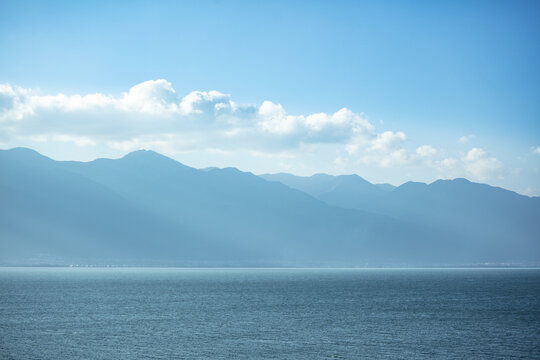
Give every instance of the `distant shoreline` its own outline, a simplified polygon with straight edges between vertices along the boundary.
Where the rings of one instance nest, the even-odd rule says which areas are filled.
[[[506,269],[540,269],[540,265],[484,265],[442,266],[394,266],[351,267],[323,266],[156,266],[118,265],[101,266],[103,265],[80,265],[76,266],[66,265],[56,265],[41,264],[37,265],[0,265],[0,269],[19,268],[52,268],[75,269],[178,269],[195,270],[199,269],[204,270],[244,270],[304,270],[476,270],[487,270],[491,269],[495,270]]]

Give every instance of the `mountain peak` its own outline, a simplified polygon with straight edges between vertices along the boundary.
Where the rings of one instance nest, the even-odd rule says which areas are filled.
[[[4,150],[0,150],[0,154],[10,157],[19,161],[33,161],[42,160],[55,161],[43,155],[32,149],[24,147],[17,147],[13,148]]]
[[[119,160],[126,163],[131,164],[138,166],[153,166],[151,167],[160,166],[158,167],[164,166],[177,168],[190,169],[194,169],[174,159],[156,152],[152,150],[143,150],[145,149],[131,152],[127,154]]]
[[[43,156],[36,151],[32,149],[24,147],[17,147],[9,149],[4,149],[0,150],[0,151],[13,154],[20,154],[38,156]]]
[[[455,178],[453,179],[439,179],[430,184],[471,184],[472,182],[467,179],[463,178]]]
[[[166,156],[160,154],[152,150],[141,149],[129,153],[122,157],[123,159],[130,158],[158,158],[156,157],[166,158]]]

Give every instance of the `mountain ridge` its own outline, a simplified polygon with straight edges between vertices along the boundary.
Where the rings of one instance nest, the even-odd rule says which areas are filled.
[[[322,264],[427,265],[513,261],[521,262],[540,261],[539,228],[533,224],[539,219],[535,212],[516,217],[501,210],[475,214],[480,205],[462,207],[463,197],[442,196],[438,188],[449,185],[474,184],[462,179],[454,183],[444,180],[419,186],[423,189],[419,194],[408,192],[411,184],[386,191],[356,175],[338,177],[322,174],[314,177],[315,184],[301,178],[298,183],[308,185],[314,194],[234,168],[195,169],[153,151],[136,151],[118,159],[97,159],[89,162],[55,161],[29,149],[0,150],[0,193],[5,201],[0,204],[0,262],[29,258],[43,252],[65,259],[84,258],[86,252],[98,260],[112,257],[135,264],[144,264],[155,258],[155,264],[197,262],[297,264]],[[503,221],[519,238],[514,241],[504,230],[500,236],[484,227],[494,221],[500,222],[503,215],[509,218]],[[525,206],[522,200],[501,189],[506,201],[529,212],[537,209],[535,200]],[[485,184],[468,195],[486,202],[494,189]],[[396,193],[403,202],[412,196],[418,208],[397,206],[391,202]],[[446,220],[455,211],[462,211],[467,216]],[[435,204],[443,208],[426,212],[422,207]],[[297,180],[293,175],[285,174],[285,178]]]

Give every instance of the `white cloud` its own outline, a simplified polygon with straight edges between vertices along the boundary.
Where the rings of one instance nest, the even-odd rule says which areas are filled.
[[[175,91],[171,83],[163,79],[149,80],[131,87],[128,93],[124,93],[121,99],[112,98],[110,102],[120,110],[129,111],[139,111],[143,113],[155,114],[174,113],[178,112],[179,108],[177,101],[178,99]]]
[[[96,144],[97,143],[90,138],[85,136],[81,136],[59,135],[54,135],[51,140],[53,141],[64,142],[71,142],[75,144],[75,145],[79,147],[90,146],[95,146]]]
[[[540,155],[540,146],[537,147],[533,149],[533,153],[538,154],[536,155]]]
[[[287,115],[281,104],[275,104],[269,101],[265,101],[258,110],[259,118],[258,126],[264,133],[292,138],[296,138],[298,142],[311,143],[340,143],[350,139],[354,136],[360,136],[374,131],[373,125],[362,116],[344,108],[332,114],[320,113],[311,114],[306,116],[302,115]]]
[[[459,159],[455,158],[446,158],[439,161],[436,161],[432,164],[443,174],[443,177],[448,178],[457,177],[461,175],[462,169],[461,163]]]
[[[370,150],[372,151],[389,152],[390,150],[394,150],[400,147],[407,138],[404,132],[398,132],[386,131],[377,135],[375,139],[371,143]]]
[[[500,179],[504,174],[504,168],[502,163],[497,159],[488,155],[482,148],[472,148],[465,154],[459,158],[446,158],[442,160],[438,160],[429,162],[428,165],[438,170],[440,176],[444,178],[465,177],[478,181],[483,181],[496,179]]]
[[[207,92],[203,91],[193,91],[184,97],[180,103],[180,108],[183,114],[189,115],[190,114],[210,114],[214,115],[215,113],[226,109],[230,110],[233,106],[230,100],[230,96],[216,91],[211,91]]]
[[[459,142],[463,144],[467,143],[471,140],[475,138],[475,135],[468,135],[466,136],[461,136],[458,140]]]
[[[335,158],[333,162],[336,167],[338,168],[342,168],[349,164],[349,162],[348,158],[340,156],[339,156]]]
[[[540,188],[527,187],[522,193],[525,195],[532,197],[536,197],[540,196]]]
[[[407,166],[412,164],[415,160],[413,156],[405,149],[399,149],[386,154],[380,159],[379,164],[382,168],[394,167]]]
[[[287,116],[286,113],[281,104],[275,104],[270,101],[264,101],[258,110],[258,113],[260,118],[259,125],[264,132],[280,135],[286,135],[298,131],[300,117],[296,116]]]
[[[15,104],[15,102],[17,95],[15,91],[10,85],[4,84],[0,84],[0,114],[9,110],[13,108]]]
[[[239,105],[232,101],[229,95],[214,91],[193,91],[182,97],[178,96],[171,83],[161,78],[137,84],[118,97],[101,93],[86,95],[41,95],[31,90],[17,88],[7,85],[0,85],[0,123],[7,137],[19,139],[42,135],[53,139],[87,137],[93,143],[105,142],[109,144],[136,143],[135,139],[170,134],[200,139],[204,142],[212,140],[212,144],[199,144],[204,147],[226,146],[267,149],[289,147],[296,147],[303,143],[345,143],[353,137],[374,131],[374,127],[361,115],[344,108],[332,114],[320,113],[305,115],[289,115],[280,104],[264,101],[260,106],[250,105]]]
[[[466,171],[476,179],[482,181],[502,176],[503,172],[503,168],[502,164],[498,159],[491,157],[481,148],[472,148],[462,159]]]
[[[14,88],[9,85],[0,85],[0,97],[4,110],[0,120],[5,121],[35,117],[40,117],[39,120],[46,121],[46,116],[61,113],[70,113],[75,116],[79,113],[94,113],[102,111],[121,113],[138,113],[152,115],[174,114],[179,112],[179,107],[177,103],[177,95],[169,82],[162,79],[148,81],[135,85],[119,97],[115,97],[99,93],[86,95],[66,95],[62,94],[52,95],[40,95],[28,89]]]
[[[289,114],[281,104],[266,100],[259,105],[236,104],[229,95],[216,91],[193,91],[184,96],[179,96],[170,82],[161,78],[137,84],[118,96],[100,93],[81,95],[47,94],[0,83],[0,137],[3,144],[30,142],[72,144],[79,148],[92,146],[127,151],[148,148],[170,155],[200,151],[221,156],[233,156],[242,152],[256,158],[298,160],[302,154],[327,154],[325,146],[331,145],[339,156],[330,160],[336,168],[364,164],[383,168],[410,167],[434,169],[442,176],[468,176],[480,181],[502,176],[503,170],[501,162],[481,149],[473,148],[466,155],[441,158],[442,154],[431,145],[412,146],[403,131],[379,131],[363,115],[344,108],[333,113]],[[468,141],[469,137],[461,137],[460,142]],[[540,154],[540,146],[533,151]]]
[[[421,157],[431,157],[436,155],[437,154],[437,150],[430,145],[425,145],[421,146],[416,149],[416,153]]]
[[[63,94],[51,95],[39,95],[28,89],[14,88],[9,85],[0,85],[0,104],[7,112],[3,112],[2,120],[17,119],[33,116],[43,116],[46,112],[69,113],[105,110],[128,113],[135,112],[154,114],[173,113],[178,112],[177,98],[174,90],[169,82],[162,79],[148,81],[135,85],[126,93],[119,97],[115,97],[99,93],[86,95],[72,95],[68,96]]]
[[[358,161],[361,163],[375,165],[384,168],[409,166],[414,165],[417,161],[417,155],[408,151],[405,147],[405,142],[408,138],[404,132],[398,132],[386,131],[378,134],[374,134],[372,138],[366,141],[365,138],[361,141],[347,145],[346,150],[351,155],[358,155]]]

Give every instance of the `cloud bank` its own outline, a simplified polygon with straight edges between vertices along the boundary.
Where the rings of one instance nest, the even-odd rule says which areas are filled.
[[[440,151],[427,143],[412,149],[403,131],[378,131],[364,115],[344,108],[332,113],[316,113],[304,115],[290,115],[279,102],[265,101],[259,105],[234,103],[230,95],[215,91],[193,91],[181,97],[167,80],[157,79],[138,84],[118,96],[99,93],[83,95],[47,94],[6,84],[0,85],[0,142],[4,144],[16,141],[68,143],[78,147],[104,146],[125,151],[147,148],[170,154],[186,151],[206,151],[225,155],[235,151],[247,151],[258,157],[286,157],[301,150],[333,145],[341,155],[335,157],[334,164],[357,163],[385,168],[400,167],[425,167],[434,169],[444,176],[468,176],[479,181],[502,176],[504,170],[501,162],[477,147],[458,157],[443,157]]]

